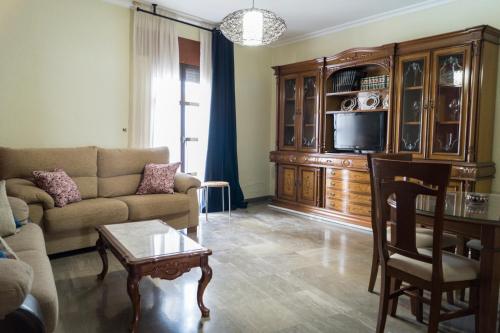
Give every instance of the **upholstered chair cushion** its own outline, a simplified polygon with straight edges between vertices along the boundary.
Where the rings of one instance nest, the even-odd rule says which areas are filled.
[[[16,225],[13,213],[7,196],[6,189],[6,183],[3,179],[0,183],[0,237],[5,236],[13,235],[16,231]]]
[[[146,164],[142,181],[137,191],[137,194],[174,194],[174,187],[175,175],[181,163],[177,162],[178,163],[162,164],[153,164],[155,163]]]
[[[54,200],[56,207],[63,207],[70,203],[81,201],[82,198],[77,185],[66,173],[63,169],[56,169],[53,171],[34,171],[33,175],[35,179],[35,184],[40,188],[49,193]]]
[[[461,256],[445,252],[443,252],[442,256],[443,278],[444,282],[467,281],[477,279],[479,276],[479,264],[477,261]],[[415,276],[428,281],[431,281],[432,277],[432,264],[424,262],[398,254],[392,254],[387,262],[387,265]],[[419,249],[419,253],[430,256],[432,256],[432,249]]]

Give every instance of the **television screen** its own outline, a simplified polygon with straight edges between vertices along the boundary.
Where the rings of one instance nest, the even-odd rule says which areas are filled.
[[[386,127],[386,112],[350,112],[346,113],[338,113],[334,114],[334,147],[336,150],[351,151],[382,151],[385,149]]]

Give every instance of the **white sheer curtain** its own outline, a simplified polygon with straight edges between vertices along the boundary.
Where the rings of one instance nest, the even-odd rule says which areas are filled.
[[[168,146],[170,151],[170,161],[180,161],[180,113],[179,52],[178,39],[174,22],[134,10],[133,55],[133,87],[132,106],[130,120],[129,147],[147,147]]]
[[[200,129],[199,137],[202,144],[202,162],[199,167],[200,173],[198,176],[202,181],[204,179],[208,142],[208,138],[210,115],[211,94],[212,78],[212,32],[204,30],[200,30],[200,88],[201,93],[200,100],[200,121],[203,125]]]

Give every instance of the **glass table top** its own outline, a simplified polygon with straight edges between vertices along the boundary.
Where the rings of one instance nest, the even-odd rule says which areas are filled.
[[[134,222],[106,225],[104,226],[109,232],[134,258],[131,259],[141,260],[147,258],[169,256],[183,253],[192,252],[205,251],[206,249],[196,242],[168,225],[160,220]]]
[[[444,214],[447,219],[455,220],[486,223],[500,224],[500,194],[492,194],[480,193],[487,196],[487,202],[482,204],[472,203],[467,200],[467,192],[448,192],[446,198],[445,212]],[[416,207],[417,205],[417,212],[424,215],[433,215],[435,206],[435,197],[421,195],[417,197]],[[392,198],[393,203],[392,206],[394,206],[394,198]]]

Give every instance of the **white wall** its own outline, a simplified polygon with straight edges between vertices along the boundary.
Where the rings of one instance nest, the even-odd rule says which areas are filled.
[[[404,41],[462,29],[483,24],[487,24],[500,29],[500,0],[456,0],[447,4],[359,26],[295,43],[278,47],[272,49],[272,65],[281,65],[335,54],[353,47],[364,47],[377,46],[389,43]],[[500,193],[500,83],[497,87],[497,98],[493,160],[497,166],[499,176],[493,181],[493,190]],[[275,134],[275,90],[273,89],[270,104],[270,111],[269,120],[272,125],[269,146],[269,150],[275,150],[274,138]],[[274,167],[270,165],[270,174],[269,193],[274,193]]]
[[[0,145],[14,147],[42,147],[96,145],[110,147],[121,147],[127,145],[127,134],[121,131],[128,126],[129,91],[129,39],[130,11],[125,8],[115,6],[96,0],[48,0],[40,1],[18,0],[2,0],[0,13]]]

